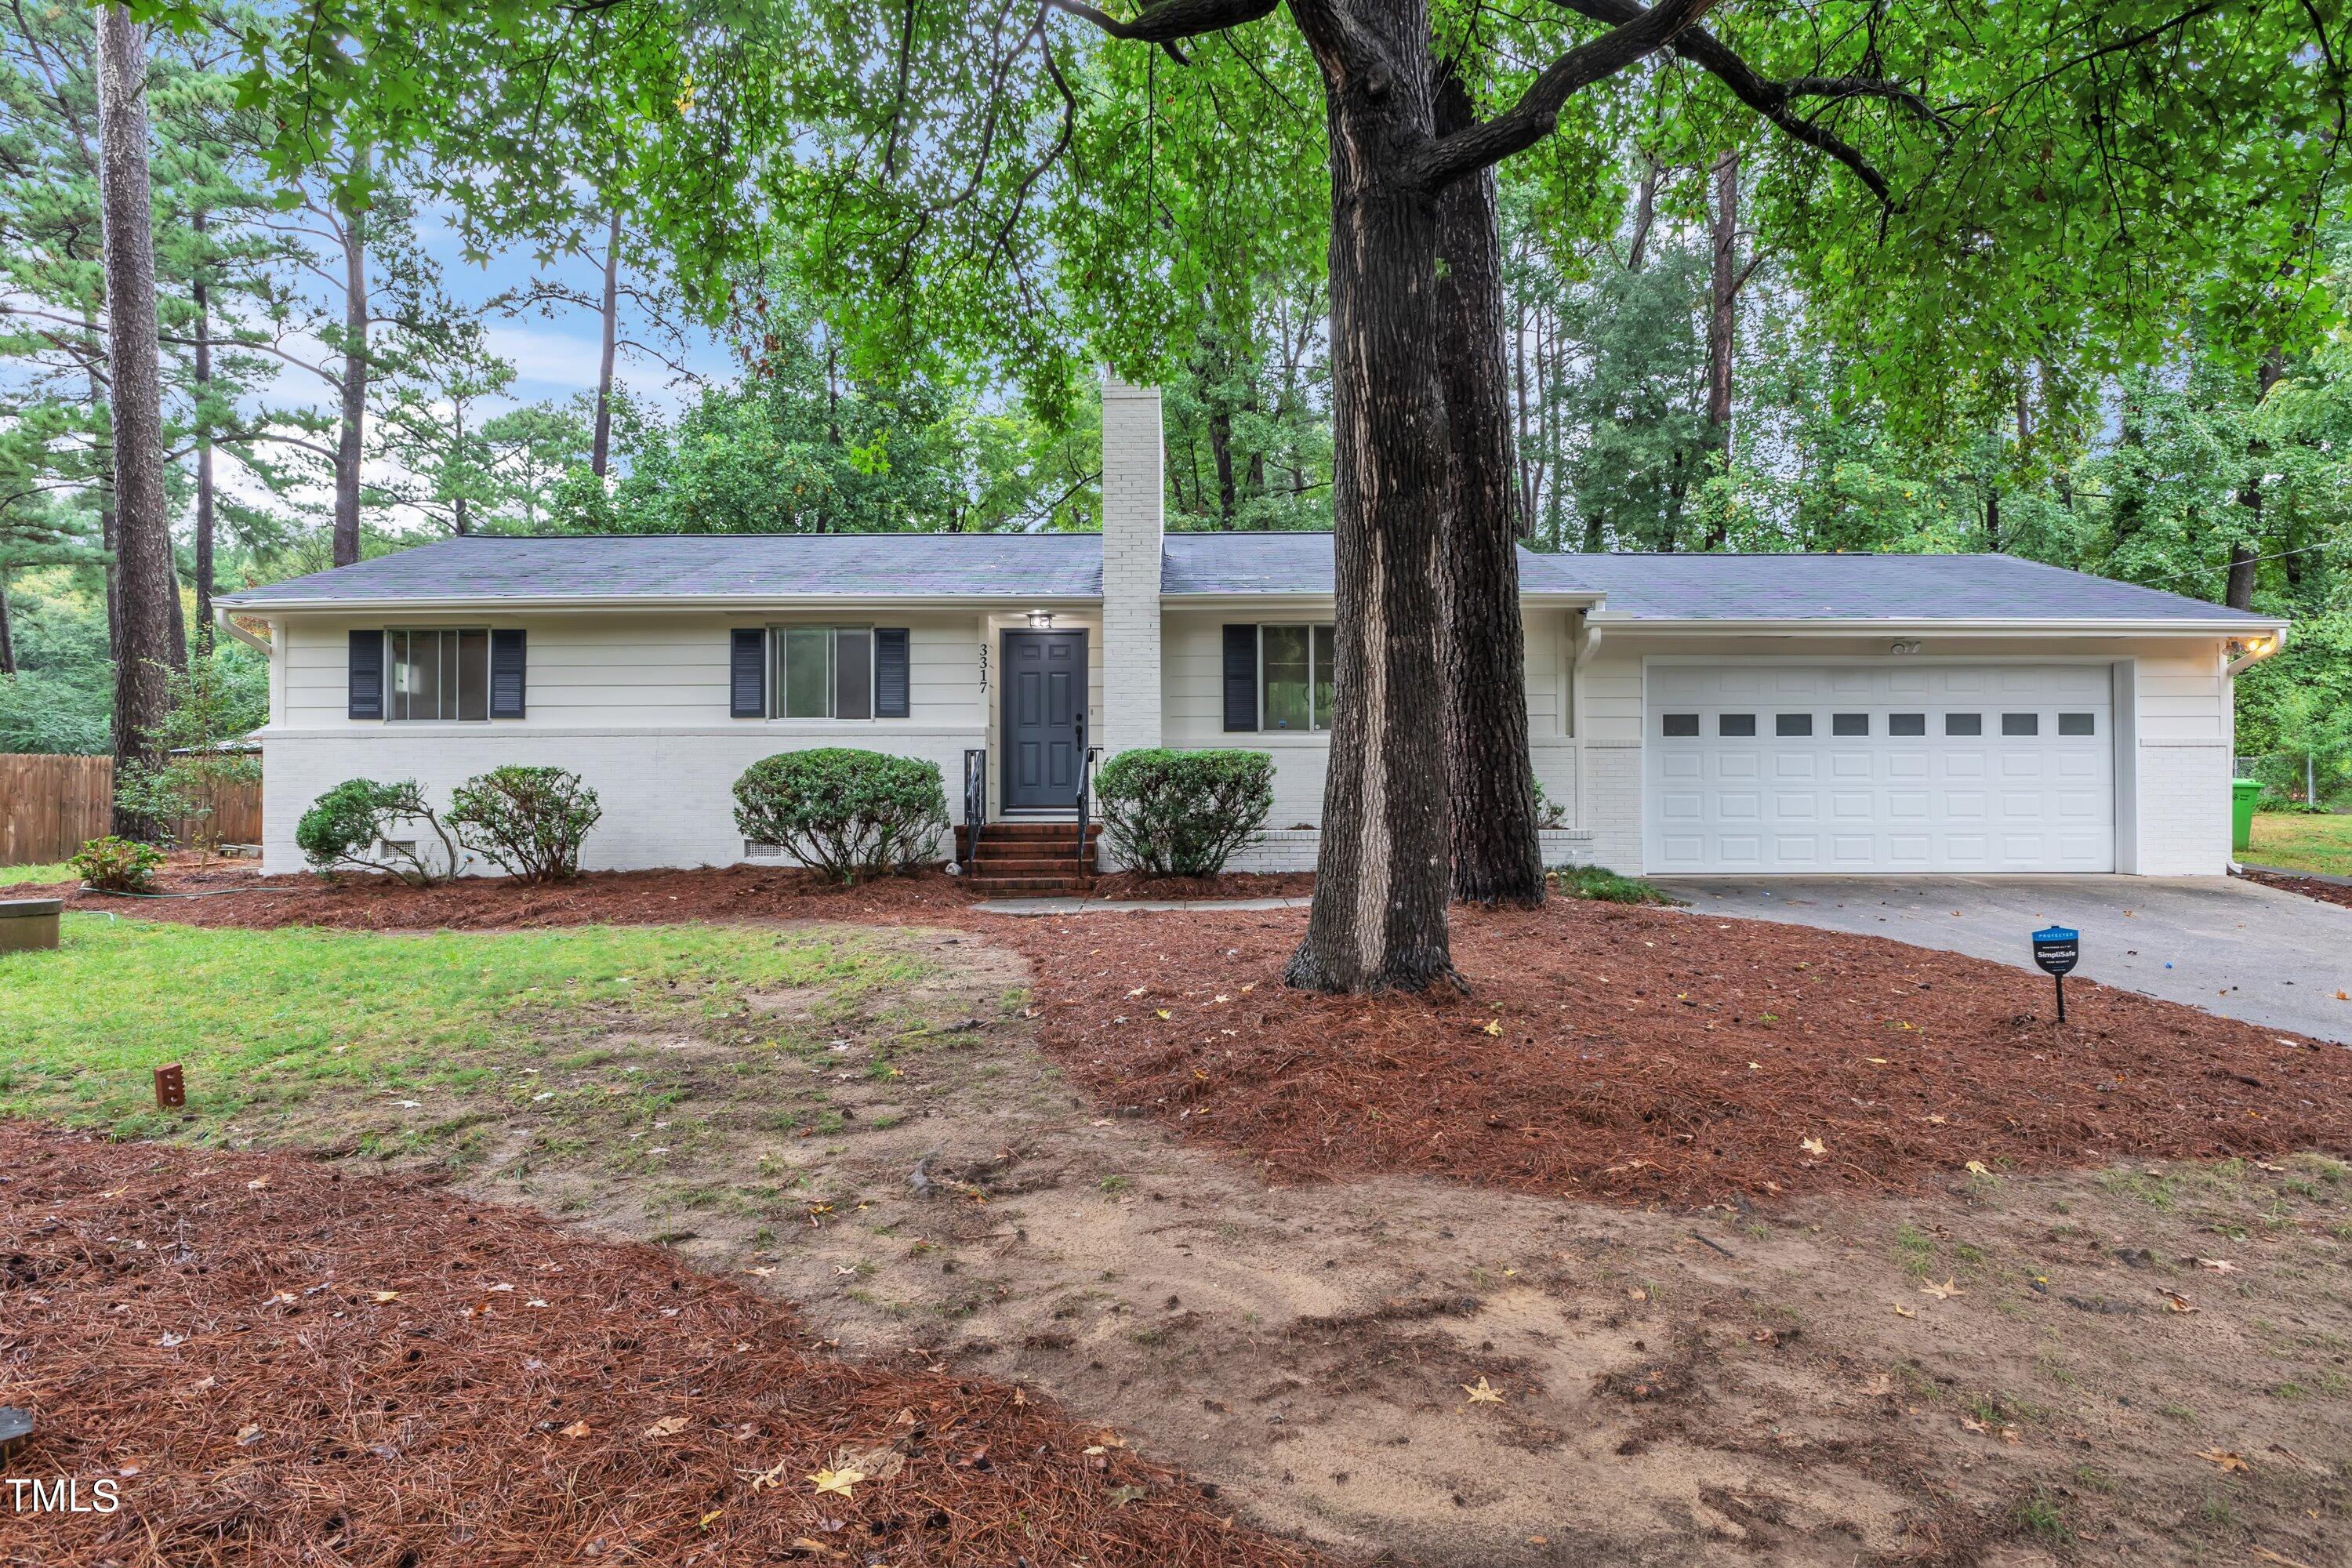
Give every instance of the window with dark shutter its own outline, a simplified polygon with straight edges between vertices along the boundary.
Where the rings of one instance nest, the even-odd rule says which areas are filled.
[[[348,718],[354,720],[382,720],[383,716],[384,636],[381,630],[354,630],[349,633],[348,679]]]
[[[1223,731],[1255,731],[1258,727],[1257,691],[1258,627],[1254,624],[1225,624],[1223,628]]]
[[[493,629],[490,634],[490,664],[489,716],[493,719],[520,719],[526,717],[526,633],[520,629]]]
[[[765,682],[765,632],[760,628],[735,628],[730,633],[730,716],[738,718],[764,718],[766,714]]]
[[[874,630],[875,689],[875,717],[879,718],[907,718],[910,711],[910,659],[909,631],[906,628],[881,628]]]

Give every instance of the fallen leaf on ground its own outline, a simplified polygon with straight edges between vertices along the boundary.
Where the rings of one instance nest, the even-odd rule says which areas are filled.
[[[864,1473],[854,1468],[838,1470],[824,1468],[806,1478],[813,1482],[818,1494],[835,1493],[849,1499],[853,1494],[852,1489],[856,1484],[866,1479]]]
[[[2233,1471],[2250,1471],[2251,1465],[2236,1452],[2215,1448],[2198,1452],[2193,1456],[2214,1464],[2225,1472]]]
[[[2179,1294],[2168,1290],[2161,1292],[2166,1301],[2168,1311],[2179,1313],[2194,1313],[2201,1310]]]
[[[240,1429],[236,1436],[236,1441],[239,1447],[248,1447],[260,1439],[263,1435],[263,1429],[257,1424],[249,1424]]]
[[[1469,1403],[1503,1403],[1503,1392],[1493,1387],[1483,1374],[1475,1385],[1463,1384]]]
[[[761,1266],[746,1268],[745,1272],[756,1278],[766,1279],[772,1277],[775,1271],[774,1267]]]
[[[593,1429],[585,1420],[581,1419],[561,1429],[559,1435],[573,1438],[583,1438],[591,1435]]]
[[[399,1291],[387,1289],[372,1292],[371,1299],[375,1303],[386,1303],[395,1301],[401,1299]]]
[[[681,1415],[672,1415],[658,1419],[645,1429],[645,1436],[662,1437],[673,1436],[685,1430],[689,1423],[688,1417]]]
[[[1502,1028],[1499,1019],[1491,1020],[1482,1026],[1482,1032],[1492,1037],[1498,1037],[1502,1032]]]
[[[2228,1260],[2210,1258],[2198,1258],[2200,1266],[2224,1275],[2240,1272],[2239,1266]]]
[[[1967,1173],[1975,1175],[1988,1175],[1991,1173],[1988,1166],[1980,1160],[1969,1160],[1964,1168]]]
[[[1822,1139],[1808,1137],[1801,1140],[1801,1149],[1809,1153],[1818,1155],[1826,1154],[1826,1144]]]
[[[1958,1286],[1954,1277],[1949,1276],[1942,1285],[1928,1283],[1920,1287],[1920,1293],[1927,1294],[1938,1300],[1945,1300],[1966,1295],[1965,1289]]]
[[[267,1175],[250,1180],[245,1184],[248,1190],[263,1190],[268,1186],[268,1179]]]
[[[1898,1305],[1892,1308],[1895,1314],[1905,1318],[1916,1318],[1916,1313],[1909,1309]]]
[[[1106,1495],[1117,1506],[1123,1507],[1129,1503],[1142,1500],[1148,1494],[1146,1489],[1138,1486],[1127,1485],[1107,1489]]]

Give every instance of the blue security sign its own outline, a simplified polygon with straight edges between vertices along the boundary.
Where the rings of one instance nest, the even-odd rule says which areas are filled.
[[[2074,929],[2054,926],[2032,932],[2032,952],[2037,966],[2055,978],[2057,1020],[2063,1024],[2065,1019],[2063,978],[2078,963],[2080,949],[2080,933]]]
[[[2053,975],[2063,975],[2075,967],[2079,955],[2079,931],[2074,929],[2053,926],[2034,931],[2032,935],[2032,952],[2037,967]]]

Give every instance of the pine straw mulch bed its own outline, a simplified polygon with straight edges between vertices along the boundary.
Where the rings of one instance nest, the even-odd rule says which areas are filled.
[[[2249,868],[2241,874],[2248,879],[2265,886],[2352,908],[2352,883],[2286,873],[2261,871]]]
[[[2027,971],[1872,937],[1633,907],[1554,900],[1538,912],[1455,910],[1453,951],[1470,994],[1368,999],[1305,995],[1280,984],[1305,913],[1105,915],[1003,924],[1034,962],[1045,1047],[1103,1102],[1249,1155],[1275,1180],[1414,1173],[1558,1195],[1696,1205],[1829,1189],[1901,1192],[2000,1171],[2105,1164],[2126,1156],[2207,1159],[2352,1148],[2352,1052],[2086,982],[2069,984],[2067,1025],[2054,1024],[2050,981]]]
[[[342,876],[331,881],[306,874],[264,878],[250,863],[215,860],[205,866],[174,856],[154,880],[158,900],[79,891],[71,884],[6,889],[6,897],[66,897],[68,909],[129,913],[198,925],[268,929],[303,924],[353,930],[474,930],[543,928],[590,923],[654,923],[687,920],[809,919],[870,923],[920,923],[966,912],[980,898],[960,879],[935,870],[845,886],[800,868],[747,866],[662,871],[587,873],[569,883],[535,887],[503,878],[476,878],[421,889],[373,874]],[[1312,874],[1147,879],[1124,874],[1101,879],[1096,896],[1123,900],[1249,899],[1311,893]]]
[[[909,1363],[859,1366],[827,1353],[788,1310],[739,1284],[690,1274],[656,1247],[588,1240],[524,1209],[466,1203],[408,1179],[351,1180],[303,1159],[104,1143],[18,1122],[0,1131],[0,1403],[31,1407],[39,1428],[7,1468],[16,1476],[119,1481],[120,1512],[17,1516],[4,1531],[45,1564],[713,1563],[1304,1565],[1320,1558],[1222,1519],[1201,1488],[1006,1385]],[[810,1478],[821,1469],[864,1471],[847,1494],[817,1491]]]

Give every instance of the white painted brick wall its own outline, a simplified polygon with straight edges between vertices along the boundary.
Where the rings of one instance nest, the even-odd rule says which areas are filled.
[[[2230,858],[2231,762],[2227,744],[2143,743],[2138,752],[2139,874],[2153,876],[2207,876],[2225,873]]]
[[[776,752],[845,742],[837,731],[794,731],[781,725],[760,724],[740,729],[593,732],[474,726],[423,731],[404,726],[381,726],[345,732],[272,735],[265,740],[263,869],[273,876],[306,868],[293,835],[300,816],[324,791],[349,778],[417,779],[435,805],[446,807],[453,787],[474,775],[508,763],[562,766],[579,773],[598,794],[604,816],[584,841],[583,864],[588,869],[632,869],[731,865],[743,859],[743,837],[734,826],[732,784],[751,763]],[[982,731],[972,728],[893,731],[886,749],[939,763],[950,821],[960,819],[961,752],[982,743]]]
[[[1106,759],[1128,750],[1160,746],[1161,735],[1161,574],[1163,552],[1163,437],[1160,391],[1133,387],[1105,373],[1103,396],[1102,450],[1103,527],[1102,552],[1104,700],[1102,723],[1097,740]]]
[[[1228,871],[1267,873],[1316,870],[1319,849],[1319,831],[1270,830],[1228,861]],[[1563,829],[1539,832],[1544,864],[1548,868],[1594,864],[1590,835],[1578,830]]]
[[[1642,752],[1638,742],[1614,743],[1592,742],[1583,749],[1585,781],[1580,826],[1591,833],[1594,863],[1628,875],[1639,875],[1643,868],[1642,795]]]

